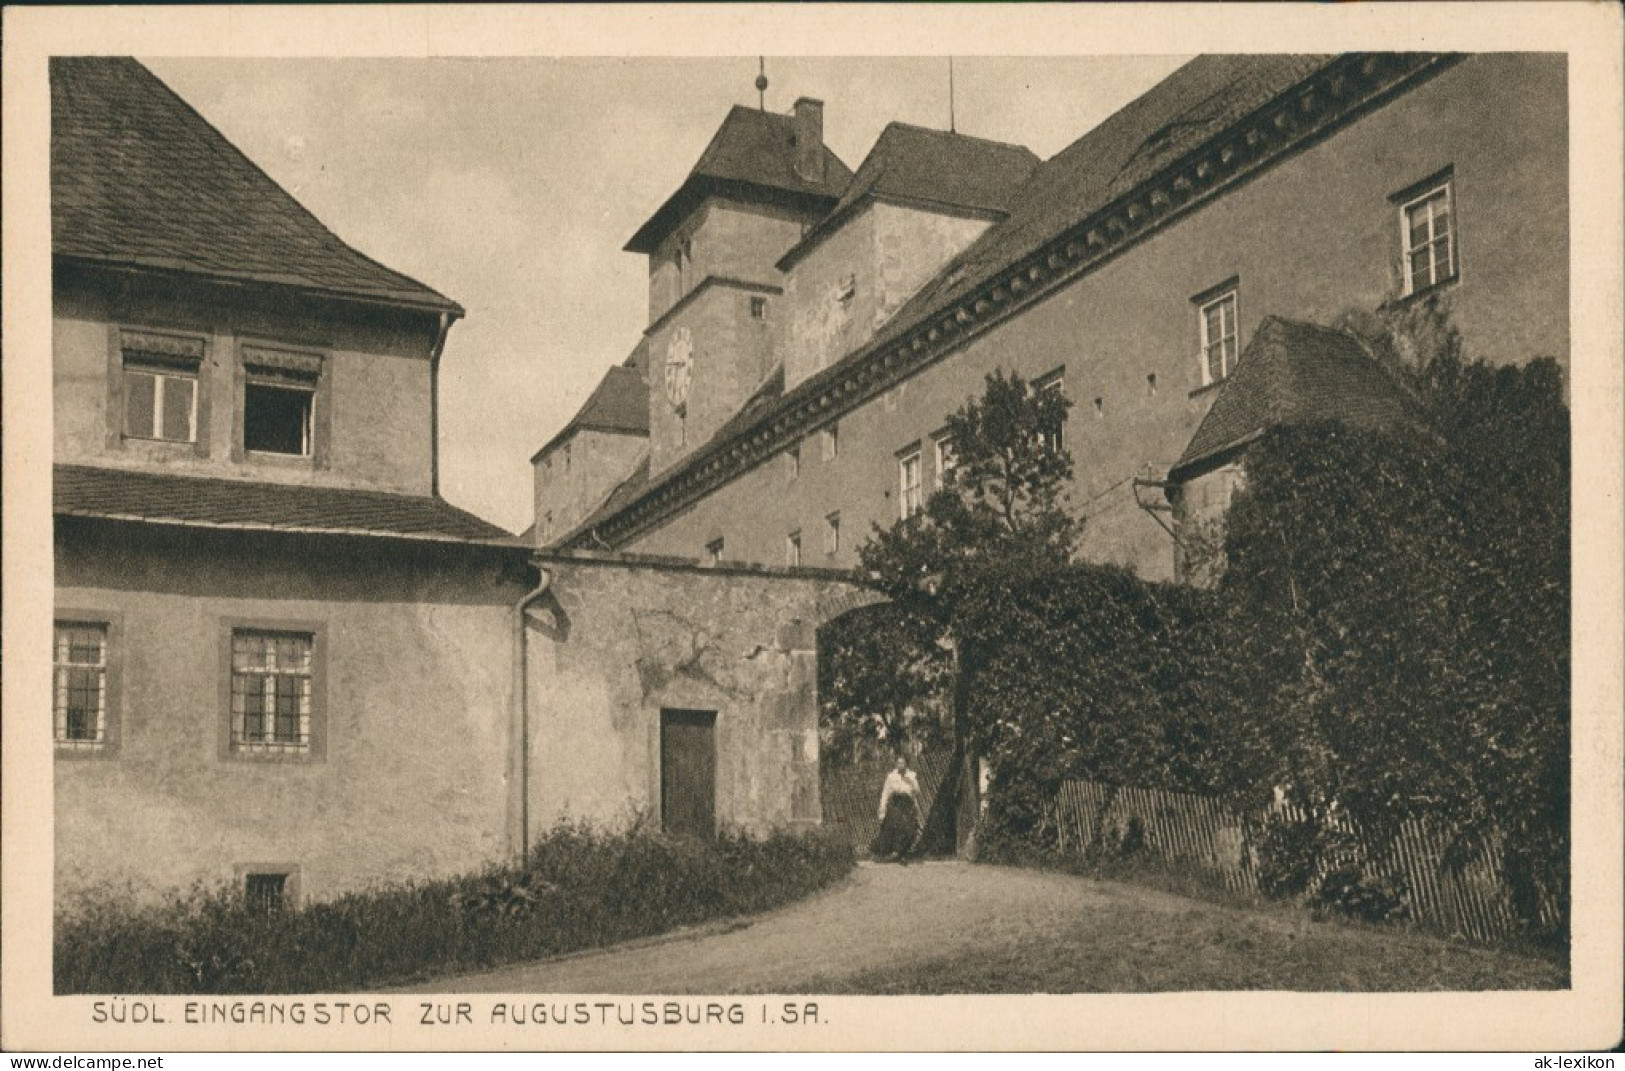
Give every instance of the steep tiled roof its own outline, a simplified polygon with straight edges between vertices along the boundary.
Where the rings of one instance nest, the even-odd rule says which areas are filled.
[[[830,214],[779,262],[783,270],[868,198],[883,197],[999,216],[1006,212],[1017,190],[1039,164],[1039,158],[1023,146],[894,122],[882,132]]]
[[[626,252],[650,253],[676,223],[708,194],[719,189],[751,188],[833,206],[852,177],[852,172],[826,145],[822,179],[811,183],[800,178],[793,170],[794,150],[792,117],[735,105],[677,192],[670,197],[625,245]]]
[[[374,261],[346,245],[141,64],[130,58],[54,58],[50,61],[53,251],[57,256],[287,286],[317,292],[461,314],[461,307],[433,290]]]
[[[512,539],[510,533],[440,499],[425,496],[200,477],[57,464],[54,470],[53,498],[55,514],[217,528],[372,535],[458,542],[505,542]]]
[[[1317,55],[1216,55],[1199,57],[1179,69],[1040,166],[1013,199],[1005,219],[995,224],[907,303],[882,331],[877,341],[889,341],[973,291],[981,283],[1058,236],[1188,152],[1334,59]]]
[[[551,449],[566,437],[579,430],[593,430],[647,437],[649,433],[649,390],[639,369],[625,365],[612,366],[572,419],[540,449],[531,457],[533,462]]]
[[[1416,421],[1414,406],[1406,394],[1353,335],[1319,326],[1270,316],[1260,324],[1187,447],[1170,472],[1170,479],[1184,479],[1218,456],[1252,440],[1269,427],[1315,420],[1337,420],[1357,427],[1386,428]]]

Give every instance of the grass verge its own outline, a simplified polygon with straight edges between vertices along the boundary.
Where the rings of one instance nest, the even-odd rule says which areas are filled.
[[[57,917],[53,931],[56,993],[274,993],[341,992],[443,974],[466,972],[615,943],[717,918],[757,912],[793,901],[845,877],[855,863],[849,843],[825,833],[777,834],[761,840],[727,834],[709,842],[674,839],[635,828],[623,833],[602,833],[582,825],[560,824],[535,845],[525,867],[492,868],[478,874],[374,889],[284,912],[252,911],[235,888],[196,889],[155,906],[134,909],[112,893],[89,896]]]

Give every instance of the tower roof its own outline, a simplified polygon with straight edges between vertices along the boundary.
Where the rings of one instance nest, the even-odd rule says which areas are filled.
[[[291,287],[306,291],[462,315],[461,307],[436,291],[365,256],[342,241],[153,74],[134,59],[115,57],[58,58],[49,61],[52,104],[51,158],[53,254],[87,261]]]
[[[592,430],[645,437],[649,436],[649,389],[638,367],[624,364],[610,367],[601,381],[569,422],[532,456],[532,463],[573,433],[580,430]]]
[[[734,105],[680,188],[650,217],[624,247],[627,252],[651,253],[669,232],[708,195],[723,194],[752,199],[788,200],[824,210],[836,203],[853,173],[827,146],[823,147],[823,176],[816,181],[803,180],[794,170],[795,147],[793,117]]]
[[[1039,157],[1023,146],[892,121],[885,127],[830,214],[818,223],[778,264],[783,270],[834,229],[855,210],[870,199],[882,198],[931,208],[1003,218],[1019,188],[1040,164]]]

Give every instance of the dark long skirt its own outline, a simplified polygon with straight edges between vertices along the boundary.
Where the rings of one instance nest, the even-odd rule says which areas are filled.
[[[878,834],[871,848],[871,856],[876,859],[905,857],[915,848],[920,832],[920,819],[917,801],[911,795],[897,794],[891,797]]]

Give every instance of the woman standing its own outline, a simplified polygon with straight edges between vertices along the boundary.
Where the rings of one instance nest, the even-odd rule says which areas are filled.
[[[871,856],[877,860],[891,859],[905,865],[921,834],[923,823],[918,779],[903,756],[899,754],[894,768],[885,779],[879,805],[880,831],[871,849]]]

